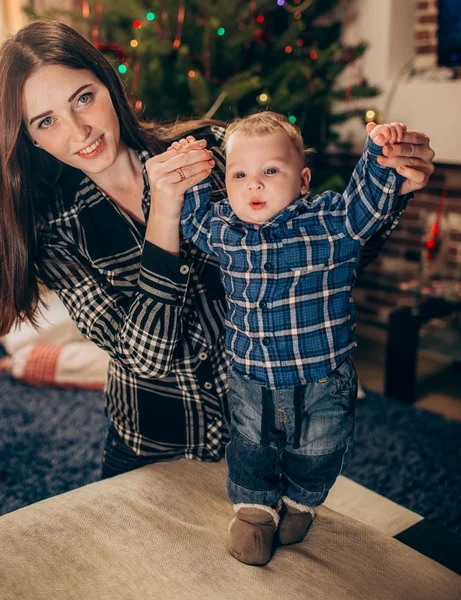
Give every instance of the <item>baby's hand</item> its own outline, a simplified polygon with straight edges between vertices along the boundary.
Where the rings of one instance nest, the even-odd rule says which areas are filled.
[[[178,141],[173,142],[168,148],[167,151],[173,150],[180,151],[195,149],[207,144],[202,141],[198,142],[193,136],[190,135],[186,138],[182,138]]]
[[[367,132],[374,143],[380,146],[384,146],[388,144],[395,144],[403,141],[403,138],[407,130],[406,125],[402,123],[394,123],[389,124],[375,125],[375,123],[369,123],[367,126]]]

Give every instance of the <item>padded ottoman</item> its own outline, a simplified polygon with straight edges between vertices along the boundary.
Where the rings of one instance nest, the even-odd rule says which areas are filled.
[[[266,567],[253,567],[238,563],[227,551],[227,528],[233,512],[225,490],[226,464],[181,460],[152,465],[45,500],[0,517],[0,599],[5,600],[249,600],[459,600],[461,596],[461,577],[441,565],[409,548],[385,533],[350,516],[361,512],[354,509],[354,489],[362,505],[373,493],[343,478],[336,484],[331,496],[334,509],[322,506],[307,537],[301,544],[277,549],[271,562]],[[388,508],[400,507],[374,494],[380,500],[377,512],[362,506],[365,515],[398,530],[400,517],[389,517]],[[402,508],[403,520],[419,517]],[[340,513],[342,489],[345,497],[345,515]]]

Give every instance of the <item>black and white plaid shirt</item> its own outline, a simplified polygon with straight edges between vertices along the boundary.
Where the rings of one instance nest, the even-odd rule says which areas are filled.
[[[175,257],[145,240],[145,226],[138,223],[106,196],[80,171],[65,169],[66,178],[39,236],[41,252],[40,271],[45,283],[56,291],[83,334],[109,353],[111,360],[104,394],[108,414],[120,436],[138,455],[153,455],[163,459],[184,457],[205,460],[218,460],[228,439],[226,421],[226,364],[223,333],[225,301],[216,258],[204,253],[186,240],[181,240],[181,257]],[[217,137],[208,128],[203,134],[214,153],[218,168],[214,171],[213,188],[223,189],[223,156],[220,148],[222,129],[216,131]],[[152,154],[143,151],[140,155],[144,176],[143,212],[147,222],[150,204],[149,188],[145,164]]]
[[[181,257],[176,257],[145,241],[145,226],[138,223],[106,196],[80,171],[65,167],[56,198],[51,200],[48,214],[39,231],[39,269],[44,282],[58,294],[85,337],[107,351],[111,358],[104,396],[108,414],[118,433],[137,454],[162,459],[186,457],[204,460],[219,460],[227,441],[226,366],[224,339],[225,298],[221,284],[217,258],[201,251],[186,240],[181,241]],[[224,197],[224,159],[221,145],[224,128],[214,127],[195,132],[196,138],[206,138],[217,162],[212,174],[212,185],[218,200]],[[377,253],[400,216],[396,213],[372,239],[369,251],[362,255],[372,257]],[[142,205],[146,222],[150,206],[149,186],[144,165],[151,155],[147,151],[140,153],[145,182]]]

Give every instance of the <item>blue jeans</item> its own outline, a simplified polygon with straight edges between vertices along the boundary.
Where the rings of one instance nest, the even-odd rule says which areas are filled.
[[[232,371],[229,376],[229,398],[231,410],[231,439],[225,451],[229,470],[227,484],[229,498],[232,503],[250,503],[266,505],[274,505],[283,495],[306,506],[314,507],[323,503],[336,479],[349,460],[353,445],[354,413],[357,390],[357,376],[353,362],[350,357],[326,378],[292,389],[270,390]]]

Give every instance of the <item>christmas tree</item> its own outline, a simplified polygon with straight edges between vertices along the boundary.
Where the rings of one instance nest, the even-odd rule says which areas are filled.
[[[355,116],[363,117],[363,110],[350,108],[347,101],[351,98],[375,96],[379,91],[364,82],[344,88],[338,84],[339,76],[363,54],[367,44],[360,43],[353,47],[344,47],[341,41],[341,21],[336,12],[347,0],[136,0],[75,0],[75,10],[72,14],[72,24],[110,59],[118,70],[137,109],[141,111],[143,118],[166,122],[189,117],[212,117],[225,120],[267,108],[284,114],[300,127],[307,145],[314,148],[316,152],[311,159],[316,189],[343,189],[345,181],[337,174],[331,175],[326,152],[327,148],[339,151],[348,150],[348,144],[341,140],[333,126]],[[346,100],[344,111],[332,110],[338,100]]]

